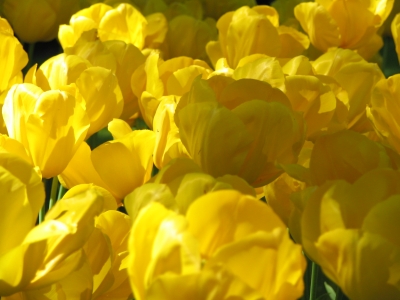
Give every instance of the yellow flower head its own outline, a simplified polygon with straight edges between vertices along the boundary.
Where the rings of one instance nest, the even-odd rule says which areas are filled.
[[[193,295],[195,299],[223,299],[229,296],[239,299],[296,299],[302,295],[303,289],[302,275],[305,269],[305,260],[301,253],[301,248],[290,240],[284,225],[268,206],[252,197],[243,195],[235,191],[218,191],[203,196],[195,201],[189,208],[186,218],[168,210],[158,203],[153,203],[142,210],[132,228],[129,244],[130,260],[128,271],[130,275],[132,288],[137,299],[188,299],[184,297]],[[253,268],[252,272],[247,271],[250,264]],[[182,286],[176,290],[172,287]]]
[[[24,42],[33,43],[40,41],[49,41],[56,38],[58,30],[60,24],[64,24],[68,21],[72,14],[76,12],[79,8],[79,0],[23,0],[6,0],[1,2],[0,10],[2,14],[11,24],[18,37]]]
[[[182,97],[177,107],[175,118],[182,141],[194,161],[207,173],[215,177],[221,176],[226,174],[237,175],[243,178],[254,187],[260,187],[272,181],[284,172],[277,165],[297,162],[297,157],[304,142],[304,125],[302,117],[291,110],[289,101],[285,95],[277,89],[273,88],[267,83],[251,79],[242,79],[221,87],[213,84],[218,82],[218,77],[214,76],[209,81],[199,80],[195,81],[189,93]],[[210,86],[215,87],[215,92]]]
[[[399,172],[391,170],[374,170],[364,175],[352,184],[339,180],[328,182],[310,194],[306,203],[301,222],[302,230],[302,242],[306,252],[314,261],[320,265],[327,276],[341,287],[345,294],[352,299],[375,299],[381,297],[388,299],[397,299],[400,295],[399,280],[397,268],[400,264],[400,240],[397,233],[400,228],[396,220],[400,209],[400,191],[398,183],[400,179]]]
[[[249,55],[258,53],[278,57],[291,57],[301,54],[309,45],[308,38],[293,28],[289,27],[279,26],[278,13],[274,8],[267,6],[256,6],[252,8],[244,6],[233,12],[227,13],[220,18],[217,23],[217,27],[219,31],[219,38],[217,42],[211,42],[207,44],[207,52],[214,66],[217,60],[222,57],[226,58],[229,66],[235,68],[241,58]],[[290,47],[286,46],[290,43]]]
[[[382,39],[377,35],[377,30],[383,23],[388,16],[392,8],[394,0],[362,1],[332,0],[317,0],[314,2],[308,2],[297,5],[294,12],[302,27],[308,34],[313,45],[318,49],[325,52],[331,47],[338,47],[357,50],[361,50],[364,48],[373,48],[366,56],[372,57],[383,45]]]
[[[32,160],[34,165],[38,166],[44,178],[48,178],[56,176],[63,171],[78,148],[86,136],[89,125],[89,121],[84,108],[81,103],[76,100],[74,96],[66,92],[59,90],[44,91],[36,85],[26,83],[13,86],[8,93],[3,108],[3,117],[6,124],[9,136],[17,140],[23,144]]]

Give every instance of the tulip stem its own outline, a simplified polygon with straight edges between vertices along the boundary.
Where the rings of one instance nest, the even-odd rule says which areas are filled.
[[[60,185],[58,192],[58,195],[57,200],[61,199],[65,194],[67,191],[67,190],[64,186]]]
[[[33,66],[34,62],[34,57],[33,57],[34,55],[35,43],[29,43],[28,46],[28,57],[29,61],[28,62],[27,69],[28,71],[30,67]]]
[[[317,299],[317,290],[318,272],[318,265],[314,262],[312,262],[311,280],[310,285],[310,300],[314,300]]]
[[[43,205],[39,212],[39,218],[38,222],[39,224],[43,222],[44,221],[45,213],[46,213],[45,208],[45,204],[43,204]]]
[[[50,196],[49,205],[49,210],[54,206],[57,200],[57,196],[58,184],[58,177],[56,176],[52,178],[52,183]]]

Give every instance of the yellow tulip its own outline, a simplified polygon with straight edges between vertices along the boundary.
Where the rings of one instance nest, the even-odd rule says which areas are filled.
[[[267,83],[249,79],[240,79],[218,92],[219,97],[218,101],[216,95],[205,80],[195,80],[191,90],[179,102],[175,116],[175,122],[177,123],[182,141],[194,161],[207,173],[215,177],[221,176],[226,174],[237,175],[243,178],[254,187],[260,187],[276,179],[284,171],[277,165],[295,163],[304,141],[304,124],[302,118],[291,110],[286,96],[280,91],[273,88]]]
[[[315,2],[302,3],[296,6],[294,12],[303,29],[307,32],[313,45],[318,49],[325,52],[332,47],[338,47],[357,50],[363,47],[368,47],[373,49],[372,53],[367,53],[366,57],[372,57],[383,45],[382,39],[377,34],[377,30],[383,23],[388,16],[392,8],[394,0],[381,0],[370,2],[360,1],[330,0],[326,1],[318,0]]]
[[[132,228],[129,240],[129,258],[128,270],[131,286],[136,299],[141,300],[146,298],[146,291],[150,286],[153,280],[164,273],[173,271],[174,273],[185,275],[200,271],[200,256],[195,239],[186,231],[187,223],[184,217],[166,209],[160,203],[154,203],[142,210]],[[144,247],[144,241],[147,245]]]
[[[398,184],[400,177],[398,171],[386,170],[375,170],[364,175],[352,184],[340,180],[328,182],[310,194],[302,216],[302,240],[306,253],[317,263],[321,266],[325,274],[339,286],[350,299],[376,299],[380,297],[387,299],[397,299],[400,295],[400,289],[397,268],[400,262],[400,241],[397,234],[399,227],[398,222],[395,221],[400,210],[400,190]]]
[[[302,295],[303,289],[302,277],[305,269],[305,260],[301,252],[301,247],[290,240],[284,225],[268,206],[252,197],[243,195],[235,191],[218,191],[200,197],[189,207],[186,218],[168,210],[158,203],[153,203],[141,210],[132,228],[129,242],[130,260],[128,271],[130,275],[132,288],[137,299],[176,299],[175,294],[180,300],[193,295],[194,299],[224,299],[230,297],[237,299],[296,299]],[[172,289],[180,286],[185,282],[183,286],[177,290]]]
[[[0,81],[0,93],[4,92],[8,88],[10,88],[13,83],[17,80],[22,81],[22,75],[21,71],[28,62],[28,57],[21,44],[16,37],[14,37],[13,31],[6,19],[0,18],[0,53],[3,58],[1,63],[2,75]]]
[[[90,126],[85,139],[86,139],[103,128],[114,118],[120,117],[122,112],[124,103],[122,94],[116,77],[111,70],[101,67],[93,67],[90,62],[85,59],[75,55],[60,54],[49,59],[42,64],[39,69],[35,71],[35,65],[29,72],[25,79],[25,82],[34,83],[44,90],[55,89],[62,89],[74,94],[76,99],[82,99],[88,117],[90,121]]]
[[[103,195],[98,193],[96,189],[86,188],[77,193],[72,189],[47,213],[45,219],[41,224],[34,226],[41,205],[44,199],[44,190],[39,176],[34,172],[29,172],[32,177],[26,178],[27,168],[33,169],[20,159],[11,163],[17,168],[17,172],[10,169],[15,176],[4,175],[5,182],[4,187],[13,182],[19,188],[10,193],[5,191],[1,194],[14,198],[14,202],[23,201],[25,205],[6,205],[1,211],[9,215],[1,219],[4,225],[0,227],[5,229],[15,226],[16,216],[12,217],[15,210],[19,210],[18,216],[23,217],[18,223],[18,234],[13,230],[7,230],[13,234],[7,239],[8,243],[2,243],[2,249],[0,259],[2,266],[0,292],[1,296],[10,295],[20,291],[29,295],[31,290],[33,294],[42,289],[49,291],[49,286],[58,281],[63,280],[73,272],[81,268],[84,257],[81,248],[93,230],[95,216],[99,214],[103,207]],[[25,178],[18,182],[21,171]],[[2,236],[7,233],[3,231]]]
[[[288,227],[290,221],[289,221],[291,217],[295,212],[296,207],[290,199],[291,195],[296,192],[303,191],[306,187],[306,183],[296,179],[292,177],[287,173],[283,173],[274,181],[263,187],[264,196],[268,204]],[[307,168],[309,166],[310,156],[312,151],[313,145],[311,142],[306,142],[301,150],[297,164],[303,166]]]
[[[145,62],[145,57],[138,48],[131,44],[126,44],[125,42],[115,40],[102,42],[97,38],[95,29],[83,33],[74,45],[65,49],[65,53],[69,55],[75,55],[87,60],[94,66],[102,67],[111,70],[118,80],[118,84],[121,90],[124,101],[124,106],[121,118],[128,121],[137,118],[139,115],[138,99],[131,89],[131,76],[136,69]]]
[[[108,186],[111,193],[118,199],[122,199],[136,188],[140,186],[150,179],[153,166],[153,162],[152,155],[154,150],[155,136],[153,132],[148,130],[136,130],[125,136],[105,143],[94,149],[91,154],[91,159],[94,168],[104,183]]]
[[[12,1],[6,0],[1,2],[0,11],[1,9],[2,14],[10,23],[19,38],[24,42],[33,43],[40,41],[49,41],[56,38],[59,25],[67,22],[73,13],[75,13],[79,8],[79,1],[77,0],[70,1],[64,0],[41,0],[37,1],[31,0],[22,0]]]
[[[59,30],[58,37],[63,48],[72,47],[84,32],[93,29],[97,29],[97,33],[98,37],[102,42],[112,40],[119,40],[135,46],[140,49],[144,49],[146,35],[147,19],[135,8],[131,4],[123,3],[114,8],[103,3],[99,3],[91,6],[78,12],[71,17],[70,25],[62,25]]]
[[[397,85],[400,83],[400,75],[395,75],[389,78],[381,80],[376,86],[372,95],[372,100],[369,107],[367,109],[368,116],[373,123],[375,130],[384,142],[388,144],[400,154],[400,126],[398,114],[400,113],[400,107],[398,103],[398,100],[400,96],[400,92]]]
[[[164,56],[166,58],[172,58],[182,56],[187,56],[196,59],[206,60],[208,59],[205,47],[208,42],[217,39],[217,29],[215,20],[209,18],[204,20],[198,20],[193,17],[186,15],[181,15],[172,19],[168,24],[168,31],[166,37],[166,48]]]
[[[58,90],[52,90],[43,92],[40,88],[32,84],[24,84],[14,85],[7,95],[3,108],[3,115],[7,128],[9,136],[17,140],[23,144],[32,160],[34,165],[38,166],[44,178],[48,178],[56,176],[63,171],[85,137],[89,126],[89,122],[85,110],[71,94]]]
[[[232,68],[236,68],[240,59],[246,56],[257,53],[277,57],[290,57],[293,55],[300,55],[309,45],[308,38],[303,34],[292,28],[286,27],[279,28],[278,13],[273,7],[265,6],[256,6],[252,8],[244,6],[233,12],[226,13],[218,20],[217,25],[219,32],[219,38],[217,42],[209,42],[206,49],[211,61],[215,66],[218,59],[222,57],[226,58],[228,65]],[[282,47],[289,43],[291,44],[291,51]]]
[[[366,137],[358,133],[346,130],[318,138],[315,143],[310,159],[310,170],[313,184],[320,185],[329,180],[342,179],[351,183],[355,181],[364,174],[374,169],[385,168],[395,168],[385,148],[380,144],[370,140]]]
[[[6,92],[13,84],[22,82],[22,74],[21,69],[26,65],[28,61],[28,57],[22,46],[16,37],[14,37],[13,31],[6,19],[0,18],[0,54],[3,59],[1,60],[0,67],[3,71],[0,80],[0,108],[2,107],[6,93]],[[2,116],[0,116],[0,133],[7,133],[5,126],[4,121]]]
[[[95,229],[83,247],[89,263],[93,279],[93,287],[91,299],[105,299],[126,300],[132,292],[130,286],[127,270],[121,267],[121,263],[128,256],[128,238],[131,226],[130,218],[124,214],[114,210],[108,210],[99,215],[95,222]]]
[[[312,64],[317,74],[328,76],[334,79],[347,94],[348,100],[348,105],[347,128],[357,131],[362,132],[372,131],[373,129],[366,115],[366,108],[371,100],[371,95],[374,87],[378,81],[384,78],[383,73],[377,65],[372,63],[368,63],[359,55],[350,50],[337,48],[329,51],[315,60]]]
[[[201,196],[208,193],[219,190],[229,190],[233,189],[239,191],[244,194],[255,196],[255,192],[253,188],[247,184],[244,180],[237,176],[227,175],[221,177],[215,178],[202,172],[198,166],[190,159],[181,158],[173,160],[168,164],[155,176],[148,182],[135,190],[125,197],[124,203],[127,210],[132,219],[135,220],[140,210],[147,205],[155,201],[162,203],[164,206],[185,215],[187,210],[194,201]]]
[[[180,138],[179,130],[175,123],[174,118],[175,111],[178,100],[176,96],[164,96],[160,98],[160,102],[155,113],[153,121],[153,130],[156,134],[156,142],[153,157],[155,166],[160,169],[172,160],[172,159],[182,157],[190,157]]]
[[[160,58],[160,54],[156,52],[152,52],[147,58],[145,64],[136,69],[131,78],[131,85],[133,92],[139,100],[139,106],[143,118],[149,128],[153,128],[153,119],[162,96],[175,95],[180,96],[189,91],[195,78],[200,75],[205,79],[211,74],[212,70],[204,61],[199,60],[188,57],[178,57],[164,61]]]

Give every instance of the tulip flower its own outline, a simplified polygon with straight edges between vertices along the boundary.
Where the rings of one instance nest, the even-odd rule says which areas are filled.
[[[148,38],[148,43],[152,44],[157,41],[160,43],[165,35],[165,31],[166,22],[161,22],[164,26],[159,26],[160,19],[166,19],[162,14],[158,14],[147,20],[135,7],[128,3],[122,3],[114,8],[103,3],[97,3],[85,9],[81,10],[72,16],[69,25],[62,25],[59,30],[58,37],[63,48],[73,47],[83,33],[96,28],[98,38],[103,42],[105,41],[118,40],[133,45],[141,50],[145,47],[146,38]]]
[[[160,98],[160,103],[157,108],[153,121],[153,130],[156,134],[156,142],[153,157],[155,166],[160,169],[172,160],[172,159],[182,157],[190,157],[180,138],[179,130],[175,123],[174,118],[175,111],[178,100],[176,96],[164,96]]]
[[[33,43],[40,41],[49,41],[56,38],[59,25],[67,23],[72,14],[76,12],[79,8],[79,1],[75,0],[71,1],[63,0],[42,0],[38,1],[30,0],[22,0],[12,1],[7,0],[2,2],[0,8],[2,14],[10,23],[19,38],[24,42]]]
[[[6,19],[0,18],[0,53],[3,58],[1,63],[2,75],[0,79],[0,109],[4,103],[5,93],[13,84],[22,82],[22,74],[21,69],[26,65],[28,61],[28,57],[22,46],[16,37],[14,36],[13,31]],[[4,121],[2,116],[0,116],[0,133],[7,133],[5,126]]]
[[[322,1],[318,0],[313,2],[302,3],[296,6],[294,12],[297,19],[300,23],[305,32],[307,32],[313,45],[318,49],[325,52],[332,47],[337,47],[358,50],[362,50],[366,48],[373,49],[364,54],[366,58],[372,57],[383,45],[382,39],[377,35],[377,31],[388,16],[392,8],[394,0],[380,0],[372,3],[362,2],[350,2],[343,0],[336,0]]]
[[[140,186],[150,179],[153,165],[152,155],[154,150],[155,135],[152,131],[146,130],[138,130],[121,133],[121,127],[112,125],[116,123],[111,121],[109,129],[112,132],[114,139],[103,144],[91,151],[88,145],[84,144],[78,151],[64,171],[60,176],[60,182],[68,188],[70,188],[78,184],[88,183],[92,182],[108,190],[116,199],[119,205],[122,199],[136,188]]]
[[[129,216],[114,210],[109,210],[100,214],[96,220],[94,230],[82,248],[86,254],[93,278],[93,287],[91,299],[98,299],[111,298],[117,300],[126,300],[132,292],[130,286],[127,270],[121,267],[122,261],[127,257],[128,253],[127,249],[128,245],[128,240],[131,224]],[[87,274],[81,274],[84,276]]]
[[[116,40],[103,42],[98,39],[96,30],[92,29],[83,33],[74,45],[65,49],[65,53],[69,55],[75,55],[87,60],[94,66],[102,67],[110,70],[117,77],[119,86],[121,90],[124,101],[124,106],[121,118],[128,121],[137,118],[139,115],[138,99],[133,93],[131,87],[131,76],[136,69],[145,62],[145,58],[141,51],[138,48],[131,44]]]
[[[347,94],[348,100],[348,105],[347,128],[364,133],[373,130],[371,124],[366,115],[366,106],[370,103],[372,91],[374,87],[384,76],[382,72],[376,64],[368,63],[359,55],[350,50],[342,49],[332,49],[320,57],[312,63],[313,67],[318,75],[324,75],[333,78]]]
[[[145,184],[139,187],[125,197],[124,203],[127,210],[132,219],[135,220],[140,210],[152,202],[156,201],[161,203],[166,207],[182,214],[185,214],[190,205],[198,198],[203,195],[214,191],[231,189],[239,191],[244,194],[255,196],[255,192],[253,188],[247,184],[244,180],[237,176],[227,175],[221,177],[215,178],[202,172],[200,168],[190,159],[181,158],[173,160],[160,170],[160,172]]]
[[[400,242],[396,233],[399,228],[396,217],[400,209],[400,191],[398,183],[400,179],[399,173],[391,170],[374,170],[361,177],[352,184],[339,180],[328,182],[310,194],[302,216],[302,241],[306,252],[315,262],[319,264],[326,275],[338,285],[350,299],[376,299],[380,297],[387,299],[397,299],[400,295],[400,290],[398,284],[398,273],[394,271],[400,263]]]
[[[398,115],[400,112],[400,108],[398,102],[400,96],[400,92],[397,87],[400,81],[400,75],[395,75],[389,78],[381,80],[375,87],[370,105],[367,109],[367,113],[374,125],[375,130],[382,139],[385,142],[395,149],[400,154],[400,132]]]
[[[254,187],[260,187],[276,179],[284,171],[277,165],[295,163],[304,141],[304,124],[302,118],[291,110],[286,97],[281,91],[273,88],[267,83],[249,79],[243,79],[235,82],[218,92],[219,96],[218,101],[215,93],[205,80],[197,80],[193,85],[191,91],[180,100],[175,117],[182,141],[193,160],[207,173],[215,177],[221,176],[226,174],[237,175],[243,178]]]
[[[149,128],[153,128],[153,119],[162,96],[174,95],[181,96],[190,90],[193,80],[200,75],[205,79],[211,74],[212,70],[206,63],[200,60],[196,60],[189,57],[180,57],[162,61],[158,52],[152,52],[147,58],[145,64],[135,70],[131,78],[131,84],[132,90],[139,100],[139,105],[141,112],[143,118]]]
[[[258,53],[276,57],[290,57],[301,54],[309,45],[309,40],[305,35],[290,27],[279,27],[278,13],[274,8],[267,6],[256,6],[251,8],[245,6],[238,9],[234,12],[227,13],[220,18],[217,23],[217,27],[219,31],[219,38],[217,42],[211,42],[207,44],[206,50],[214,66],[217,60],[222,57],[226,57],[228,65],[232,68],[236,68],[239,60],[245,56]],[[290,50],[284,47],[291,42]]]
[[[132,228],[129,243],[129,264],[128,271],[130,275],[132,288],[137,299],[188,299],[184,296],[201,295],[203,299],[224,299],[230,296],[240,299],[296,299],[302,295],[303,289],[302,275],[305,269],[305,261],[299,245],[295,245],[289,238],[284,225],[268,206],[252,197],[243,195],[235,191],[218,191],[200,197],[189,208],[186,218],[167,209],[158,203],[153,203],[142,210]],[[256,271],[248,273],[248,265],[254,266]],[[177,290],[172,288],[182,286]]]
[[[49,59],[42,64],[37,71],[36,66],[32,67],[25,78],[25,83],[34,83],[44,90],[55,89],[60,89],[65,90],[75,95],[75,98],[84,102],[85,109],[90,121],[90,126],[85,139],[86,139],[106,126],[112,119],[120,116],[123,109],[123,96],[116,77],[111,70],[101,67],[95,67],[87,60],[75,55],[60,54]]]
[[[293,202],[291,202],[290,198],[293,193],[302,191],[307,187],[306,182],[304,182],[292,177],[288,173],[284,173],[275,180],[267,185],[263,187],[264,196],[268,204],[287,226],[289,226],[290,219],[294,212],[296,208]],[[297,164],[306,168],[309,166],[311,152],[314,145],[310,142],[307,141],[304,145],[299,155],[299,158]]]
[[[36,226],[35,224],[39,210],[44,201],[44,188],[39,176],[24,160],[7,153],[1,153],[2,159],[2,169],[4,181],[2,195],[8,200],[13,200],[15,205],[9,205],[8,201],[3,201],[2,212],[2,237],[7,237],[1,245],[0,258],[2,268],[0,284],[0,295],[9,296],[20,291],[29,295],[43,289],[51,293],[48,288],[54,283],[63,280],[73,272],[82,267],[84,257],[81,248],[93,230],[95,216],[99,214],[103,207],[103,201],[102,194],[97,193],[96,189],[87,188],[76,192],[72,190],[63,197],[46,215],[44,222]],[[18,221],[18,231],[12,230],[15,225],[16,218],[23,218]]]
[[[374,169],[387,168],[396,168],[386,150],[385,147],[378,143],[370,140],[366,137],[358,133],[351,131],[342,131],[337,133],[321,137],[316,140],[310,159],[310,170],[312,179],[314,184],[320,185],[329,180],[342,179],[351,183],[355,181],[364,174]]]
[[[89,126],[89,122],[85,110],[81,105],[71,94],[58,90],[44,91],[35,85],[26,83],[13,86],[8,93],[3,108],[3,117],[6,124],[9,136],[17,140],[23,144],[32,160],[34,165],[39,168],[44,178],[50,178],[58,175],[63,171],[85,137]]]
[[[193,17],[185,15],[181,15],[172,19],[168,24],[168,30],[165,43],[166,43],[164,54],[164,58],[171,58],[183,56],[187,56],[196,59],[207,60],[208,58],[205,48],[207,43],[217,39],[217,31],[215,19],[198,20]],[[184,40],[181,36],[185,36]]]

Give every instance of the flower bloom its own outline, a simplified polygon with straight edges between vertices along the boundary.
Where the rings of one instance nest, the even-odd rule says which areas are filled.
[[[83,143],[60,176],[60,181],[68,188],[80,184],[93,182],[106,189],[114,196],[119,204],[124,197],[138,187],[145,183],[151,176],[153,164],[152,155],[154,150],[155,136],[154,132],[147,130],[140,130],[132,131],[126,123],[127,131],[123,131],[125,127],[114,126],[117,120],[109,123],[109,130],[113,133],[114,140],[104,143],[91,151],[87,144]]]
[[[240,59],[248,55],[258,53],[278,57],[293,57],[302,53],[309,45],[309,40],[305,35],[293,28],[284,26],[279,26],[279,17],[277,12],[274,8],[267,6],[256,6],[252,8],[244,6],[233,12],[229,12],[224,15],[218,20],[217,25],[219,32],[219,37],[218,41],[208,43],[206,50],[214,66],[217,60],[222,57],[226,58],[228,65],[235,69]],[[288,43],[291,47],[287,47]]]
[[[204,173],[192,160],[185,158],[179,158],[173,160],[161,169],[158,174],[151,179],[145,184],[137,188],[131,193],[126,196],[124,203],[127,210],[132,219],[135,220],[140,210],[151,202],[160,202],[167,208],[185,215],[188,208],[196,199],[205,194],[219,190],[236,190],[247,195],[255,196],[255,190],[244,180],[238,176],[226,175],[216,178]]]
[[[18,37],[24,42],[33,43],[40,41],[49,41],[56,38],[58,30],[60,24],[64,24],[68,21],[72,14],[76,12],[79,8],[79,1],[75,0],[71,1],[67,0],[12,0],[2,1],[0,9],[3,15],[11,24]]]
[[[138,300],[153,299],[189,299],[223,299],[230,296],[240,299],[296,299],[302,295],[303,289],[302,277],[305,269],[305,260],[301,252],[301,247],[290,240],[284,225],[268,206],[252,197],[243,195],[235,191],[218,191],[206,195],[196,200],[189,208],[185,217],[168,210],[158,203],[153,203],[143,209],[133,225],[129,242],[129,265],[128,270],[134,295]],[[253,266],[253,272],[249,273],[249,265]]]
[[[62,172],[65,168],[81,143],[82,143],[87,133],[89,126],[89,121],[84,108],[71,94],[60,90],[56,90],[44,91],[36,85],[24,83],[13,86],[8,93],[3,106],[3,117],[6,124],[9,136],[17,140],[23,144],[32,160],[34,165],[39,168],[44,178],[50,178],[56,176]]]
[[[294,12],[302,27],[308,34],[313,45],[318,49],[325,52],[332,47],[338,47],[359,50],[361,55],[364,51],[364,56],[368,58],[373,56],[383,45],[382,39],[377,33],[378,28],[380,27],[388,16],[393,6],[393,0],[380,0],[371,2],[363,1],[329,0],[327,1],[317,0],[314,2],[301,3],[295,7]]]
[[[243,79],[233,82],[220,90],[217,86],[211,85],[219,78],[215,76],[208,81],[200,80],[195,81],[190,92],[181,98],[175,114],[175,122],[177,123],[182,141],[193,160],[207,173],[215,177],[221,176],[226,174],[237,175],[243,178],[254,187],[260,187],[276,179],[284,171],[277,165],[295,163],[304,141],[304,122],[301,116],[292,111],[287,97],[279,90],[273,88],[267,83],[249,79]],[[213,86],[217,89],[218,94],[209,86]]]
[[[374,170],[364,175],[352,184],[341,180],[331,181],[326,183],[309,194],[304,210],[301,222],[302,230],[302,241],[305,251],[315,262],[319,264],[326,275],[338,285],[350,299],[376,299],[382,297],[386,299],[396,299],[400,297],[399,281],[397,268],[400,262],[400,245],[397,233],[399,229],[398,214],[400,207],[400,191],[398,183],[400,179],[399,172],[391,170]]]
[[[395,75],[387,79],[384,79],[377,83],[373,93],[371,102],[367,110],[368,117],[373,122],[375,130],[384,142],[388,144],[400,154],[400,120],[399,122],[400,106],[399,102],[400,96],[400,92],[399,88],[400,80],[400,75]]]

